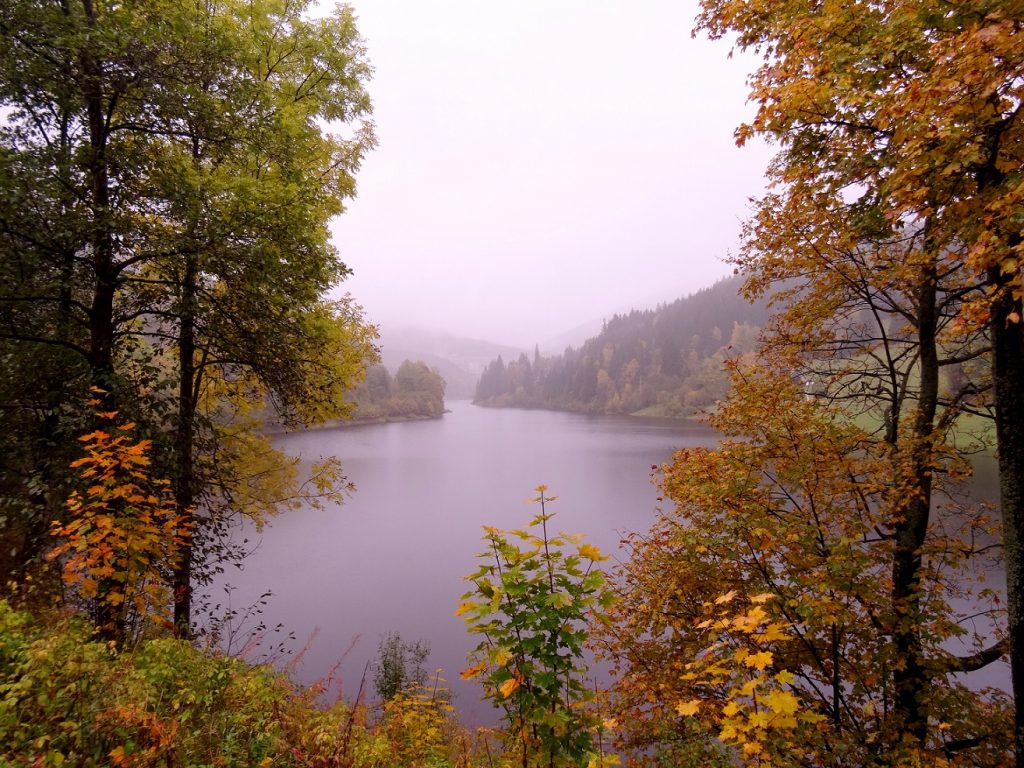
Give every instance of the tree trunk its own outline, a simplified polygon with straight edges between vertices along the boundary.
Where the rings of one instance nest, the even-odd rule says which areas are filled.
[[[1021,300],[1014,299],[1007,279],[995,268],[990,275],[991,282],[1000,289],[991,309],[991,331],[993,350],[993,380],[995,399],[999,486],[1006,579],[1012,689],[1015,701],[1015,743],[1017,768],[1024,768],[1024,330],[1022,326],[1024,311]]]
[[[919,627],[920,610],[921,550],[926,540],[932,496],[932,435],[938,400],[939,368],[937,347],[936,274],[934,265],[924,270],[917,298],[917,323],[920,375],[919,399],[912,433],[905,441],[909,440],[910,464],[903,477],[905,485],[897,490],[907,496],[904,505],[896,511],[901,518],[895,527],[895,548],[892,575],[892,592],[895,621],[893,636],[898,664],[893,673],[895,693],[895,713],[906,734],[918,745],[923,745],[928,733],[928,712],[926,690],[928,678],[923,661]]]
[[[89,140],[88,168],[91,194],[93,293],[89,314],[89,361],[92,386],[100,390],[101,410],[109,411],[115,410],[113,351],[115,334],[114,305],[118,275],[115,260],[110,203],[110,188],[107,149],[107,133],[103,87],[103,68],[88,45],[79,54],[83,75],[81,88],[88,118]],[[104,598],[113,585],[100,583],[94,613],[95,622],[102,636],[119,643],[124,640],[126,628],[125,607],[116,608]],[[81,0],[88,27],[95,25],[95,9],[91,0]]]
[[[193,547],[187,536],[188,530],[194,521],[195,492],[194,435],[196,404],[195,327],[197,258],[190,254],[186,259],[185,271],[181,292],[179,343],[179,375],[178,420],[175,441],[176,467],[175,499],[178,515],[186,530],[186,542],[181,546],[174,572],[174,621],[176,633],[181,637],[191,637]]]

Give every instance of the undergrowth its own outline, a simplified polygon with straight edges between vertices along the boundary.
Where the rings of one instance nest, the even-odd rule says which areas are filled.
[[[301,688],[270,666],[255,666],[241,660],[198,650],[185,641],[166,636],[143,640],[130,650],[118,651],[114,644],[101,641],[88,623],[70,616],[49,617],[43,621],[0,600],[0,766],[47,768],[51,766],[110,766],[140,768],[261,767],[357,768],[497,766],[512,757],[502,755],[496,735],[483,732],[471,734],[458,724],[448,702],[413,687],[375,709],[338,702],[328,707],[318,704],[323,692],[319,687]]]

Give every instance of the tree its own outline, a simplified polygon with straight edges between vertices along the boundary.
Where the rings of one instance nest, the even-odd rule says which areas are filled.
[[[96,417],[108,426],[81,437],[87,455],[72,463],[86,489],[72,492],[67,502],[70,515],[68,522],[53,521],[52,532],[58,543],[47,556],[61,561],[64,582],[81,598],[90,602],[95,623],[106,638],[121,643],[132,625],[138,632],[145,622],[161,616],[167,604],[165,573],[173,568],[190,535],[191,523],[175,506],[167,481],[150,477],[149,440],[132,442],[133,423],[117,423],[117,414],[100,412]],[[90,404],[97,408],[101,401],[94,399]]]
[[[397,416],[427,416],[436,418],[442,416],[444,411],[444,401],[445,381],[435,369],[431,369],[421,361],[413,362],[405,359],[394,376],[393,396],[389,408]]]
[[[0,103],[8,111],[0,138],[0,246],[5,254],[1,309],[11,377],[18,360],[46,349],[62,355],[44,373],[46,416],[33,430],[42,433],[74,414],[74,395],[91,383],[104,389],[107,409],[128,411],[156,435],[169,434],[158,454],[172,476],[177,504],[184,513],[226,492],[241,479],[210,475],[220,463],[203,456],[214,451],[226,404],[202,414],[198,405],[208,378],[245,383],[234,390],[249,403],[269,401],[281,419],[292,425],[344,414],[343,396],[372,352],[372,337],[351,301],[327,305],[323,294],[348,273],[328,241],[327,220],[342,211],[341,199],[354,193],[353,173],[373,141],[365,83],[370,73],[351,12],[343,7],[324,20],[307,18],[309,3],[278,0],[184,4],[169,1],[114,3],[97,0],[62,3],[20,0],[0,9]],[[192,558],[186,555],[177,574],[178,623],[188,628]],[[30,424],[32,402],[20,397],[9,410]],[[173,389],[174,414],[167,409]]]
[[[430,654],[430,642],[419,640],[412,642],[403,641],[398,632],[390,632],[378,643],[378,658],[374,668],[374,688],[383,703],[403,694],[408,694],[415,689],[423,689],[427,682],[427,674],[424,665]]]
[[[660,477],[661,492],[676,505],[664,512],[650,532],[630,537],[631,560],[621,568],[618,584],[623,599],[614,608],[604,644],[618,669],[617,708],[634,746],[643,749],[684,741],[699,746],[715,739],[761,745],[746,757],[784,765],[856,765],[931,764],[1004,765],[1008,751],[1010,709],[1004,693],[972,691],[956,674],[976,670],[998,658],[1006,646],[986,647],[974,624],[978,616],[1000,618],[992,593],[973,579],[989,563],[984,534],[992,525],[968,503],[955,503],[964,469],[949,452],[932,455],[936,484],[950,500],[934,506],[915,578],[915,600],[909,601],[893,578],[903,563],[900,536],[919,494],[909,458],[854,424],[851,411],[820,398],[808,397],[800,380],[766,367],[736,370],[733,392],[712,423],[727,436],[718,448],[681,450]],[[812,720],[780,741],[749,738],[766,720],[746,718],[746,731],[719,731],[692,719],[695,700],[732,717],[757,705],[752,693],[770,681]],[[726,594],[759,603],[755,634],[740,634],[754,645],[709,645],[708,632],[726,627],[707,611]],[[922,668],[913,710],[901,701],[910,666]],[[739,686],[729,670],[736,667],[759,672]],[[970,650],[961,656],[951,652],[952,643]],[[925,725],[907,722],[923,710]]]
[[[462,673],[463,680],[482,676],[486,696],[503,709],[511,736],[517,740],[522,766],[580,765],[586,759],[602,761],[606,756],[594,753],[592,730],[599,725],[594,714],[584,706],[595,697],[586,679],[583,650],[588,612],[609,607],[614,597],[605,587],[603,573],[594,565],[605,558],[595,547],[568,535],[549,536],[547,525],[552,516],[545,506],[556,498],[546,495],[546,486],[537,487],[541,512],[531,521],[530,528],[540,528],[539,534],[525,530],[506,532],[485,526],[488,551],[479,554],[483,564],[466,578],[474,587],[464,594],[456,615],[462,615],[470,632],[483,636],[470,659],[476,663]]]
[[[749,81],[758,116],[736,132],[740,143],[758,133],[777,141],[782,148],[771,169],[776,189],[762,201],[741,262],[753,271],[752,290],[761,290],[774,280],[800,274],[814,292],[823,275],[849,274],[874,263],[858,255],[873,251],[890,265],[884,283],[876,284],[870,271],[859,274],[858,282],[872,291],[872,301],[860,306],[866,313],[888,304],[895,288],[914,301],[909,324],[917,343],[899,350],[921,360],[918,415],[912,429],[920,446],[934,445],[945,419],[936,392],[942,384],[937,369],[967,362],[991,348],[989,376],[972,389],[991,392],[996,421],[1014,694],[1017,702],[1024,702],[1024,463],[1021,441],[1024,388],[1024,337],[1021,332],[1021,209],[1023,46],[1024,17],[1019,7],[993,1],[943,6],[909,0],[810,7],[805,4],[707,0],[698,23],[715,38],[736,32],[738,46],[761,52],[765,62]],[[900,538],[902,553],[893,576],[906,582],[904,602],[913,604],[919,550],[929,525],[928,507],[922,498],[908,514],[910,524]],[[901,641],[911,660],[901,681],[901,704],[920,738],[926,713],[915,705],[923,678],[912,630]],[[919,450],[908,473],[917,476],[917,489],[928,495],[927,462]],[[1017,765],[1024,765],[1024,705],[1017,707]],[[969,387],[957,408],[972,408]],[[962,347],[964,355],[946,354],[952,347]],[[971,343],[984,333],[988,343]]]

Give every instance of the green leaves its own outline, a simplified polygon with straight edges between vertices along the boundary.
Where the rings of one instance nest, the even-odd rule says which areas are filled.
[[[464,594],[456,615],[461,615],[470,632],[483,638],[469,659],[474,664],[462,673],[464,679],[481,677],[487,698],[504,709],[510,732],[518,735],[524,760],[533,765],[577,765],[588,759],[607,759],[594,753],[592,730],[599,726],[596,716],[585,706],[595,698],[585,681],[586,667],[583,656],[587,617],[600,606],[607,607],[614,599],[595,563],[606,559],[597,548],[567,534],[550,535],[547,526],[553,516],[545,507],[554,497],[546,496],[546,486],[540,486],[535,501],[541,505],[541,513],[532,519],[527,529],[508,532],[485,526],[485,539],[490,549],[480,554],[481,566],[466,578],[474,587]]]

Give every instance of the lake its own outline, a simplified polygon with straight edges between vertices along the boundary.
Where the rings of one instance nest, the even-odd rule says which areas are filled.
[[[439,420],[345,427],[284,435],[276,440],[278,447],[312,462],[323,455],[337,455],[358,491],[339,508],[288,512],[265,527],[257,550],[245,561],[243,571],[226,574],[235,608],[250,605],[266,590],[274,591],[261,617],[271,626],[280,622],[297,636],[291,647],[300,649],[315,630],[316,636],[294,673],[305,684],[322,678],[338,661],[344,697],[354,700],[366,662],[376,658],[379,639],[396,630],[406,641],[426,640],[432,648],[428,669],[442,667],[466,723],[486,723],[494,720],[490,705],[479,701],[479,686],[459,680],[467,652],[475,643],[454,613],[467,584],[461,578],[476,568],[475,554],[482,550],[482,526],[524,527],[540,508],[528,502],[537,486],[545,483],[558,498],[547,510],[555,512],[554,529],[581,534],[610,554],[617,550],[621,532],[647,529],[656,517],[657,493],[649,478],[652,465],[668,461],[675,448],[714,444],[716,435],[700,423],[529,410],[480,408],[464,401],[448,402],[449,413]],[[365,683],[372,694],[372,673]]]
[[[454,614],[466,585],[461,577],[476,569],[484,525],[523,528],[540,508],[528,501],[541,483],[559,498],[547,510],[555,512],[554,529],[585,534],[588,540],[615,556],[622,532],[647,530],[655,519],[658,493],[650,481],[651,466],[668,461],[676,448],[715,444],[717,435],[698,423],[530,410],[481,408],[456,400],[442,419],[307,431],[275,438],[279,447],[310,462],[328,454],[338,456],[358,491],[339,508],[287,512],[267,526],[241,572],[227,573],[235,609],[250,605],[266,590],[274,591],[261,617],[270,627],[280,622],[297,637],[289,646],[296,651],[313,638],[292,674],[306,684],[322,679],[337,665],[344,698],[355,700],[366,663],[376,659],[380,638],[395,631],[406,641],[427,640],[432,649],[427,669],[443,668],[464,724],[492,724],[497,716],[489,704],[480,701],[478,685],[458,679],[468,650],[477,643]],[[1008,688],[1008,665],[999,663],[971,676],[971,686],[993,685]],[[973,496],[991,496],[995,489],[994,462],[984,459],[973,482]],[[1002,573],[993,574],[992,585],[1003,589]],[[366,694],[373,695],[372,671],[366,679]],[[953,641],[949,650],[968,651]]]

